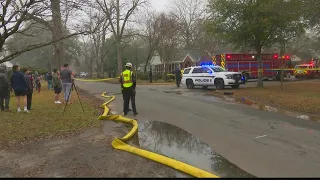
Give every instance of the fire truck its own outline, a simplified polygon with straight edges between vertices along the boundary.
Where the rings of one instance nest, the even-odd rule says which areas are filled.
[[[238,72],[242,72],[246,80],[251,79],[256,79],[258,76],[258,63],[256,54],[234,54],[230,53],[228,54],[219,54],[212,57],[212,59],[200,60],[199,64],[201,65],[203,64],[207,65],[212,64],[218,65],[230,71]],[[262,54],[261,57],[263,65],[263,69],[262,70],[263,74],[263,78],[266,79],[274,78],[279,80],[280,78],[281,70],[284,69],[291,68],[291,61],[289,55],[281,56],[280,58],[278,54]],[[290,75],[290,71],[284,70],[284,76]]]
[[[296,65],[294,69],[293,74],[297,79],[310,78],[318,78],[320,77],[319,64],[318,66],[319,62],[320,61],[312,59],[310,63],[306,64],[304,64]]]

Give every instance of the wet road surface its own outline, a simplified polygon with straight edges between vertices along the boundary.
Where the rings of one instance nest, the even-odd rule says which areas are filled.
[[[134,138],[138,138],[138,143],[132,143],[150,151],[158,153],[166,156],[186,163],[191,165],[202,169],[215,174],[221,177],[234,177],[238,178],[243,177],[250,178],[255,177],[250,174],[244,171],[221,156],[212,150],[208,145],[192,135],[182,129],[167,123],[155,121],[149,121],[141,122],[140,120],[138,135]],[[191,177],[181,173],[177,173],[177,177]]]
[[[320,165],[320,144],[319,137],[320,123],[297,119],[278,113],[266,112],[229,102],[226,102],[218,98],[205,96],[205,91],[200,89],[189,90],[182,87],[179,89],[173,86],[154,86],[138,86],[137,93],[136,102],[139,114],[137,117],[138,121],[155,121],[166,122],[183,129],[207,144],[217,153],[246,172],[258,177],[319,177],[320,173],[319,169]],[[120,93],[119,85],[114,84],[83,82],[77,82],[78,86],[98,96],[104,91],[115,93]],[[110,107],[117,112],[122,112],[122,96],[118,94],[114,103]]]

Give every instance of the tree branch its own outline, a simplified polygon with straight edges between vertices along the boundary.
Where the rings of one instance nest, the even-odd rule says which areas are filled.
[[[59,41],[69,38],[73,36],[82,35],[86,35],[91,33],[93,32],[88,31],[84,31],[82,32],[74,33],[66,36],[60,39],[55,41],[51,41],[47,43],[44,43],[32,45],[28,47],[27,48],[20,51],[15,52],[11,54],[0,59],[0,63],[3,63],[11,60],[17,57],[23,53],[34,50],[40,48],[50,45],[51,45]]]

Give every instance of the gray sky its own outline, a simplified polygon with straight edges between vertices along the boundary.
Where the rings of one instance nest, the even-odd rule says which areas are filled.
[[[170,1],[173,1],[171,0],[150,0],[151,2],[151,4],[155,10],[160,11],[166,10],[165,9],[168,4],[169,6]]]

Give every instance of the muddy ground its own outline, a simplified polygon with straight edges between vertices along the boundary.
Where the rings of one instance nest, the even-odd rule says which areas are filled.
[[[99,129],[88,129],[84,131],[76,133],[72,135],[40,140],[36,140],[11,147],[0,149],[0,177],[176,177],[176,171],[168,167],[129,153],[113,149],[111,142],[114,137],[121,137],[127,133],[130,127],[125,125],[108,121],[102,121],[103,128]],[[89,96],[82,92],[82,96]]]

